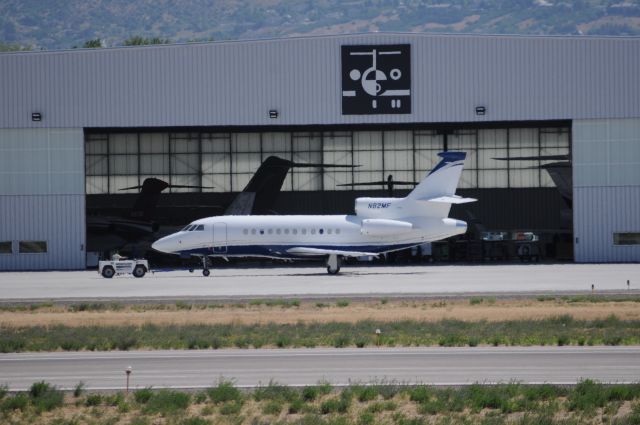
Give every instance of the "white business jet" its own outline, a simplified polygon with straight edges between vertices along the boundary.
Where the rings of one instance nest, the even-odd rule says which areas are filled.
[[[456,187],[460,178],[466,153],[462,152],[443,152],[438,154],[442,159],[430,173],[404,198],[358,198],[355,202],[355,215],[224,216],[208,217],[193,222],[178,232],[157,240],[151,247],[157,251],[179,255],[184,258],[195,256],[202,258],[204,276],[209,276],[208,257],[259,257],[297,259],[313,257],[326,258],[327,272],[332,275],[339,273],[342,257],[376,256],[383,253],[395,251],[465,233],[468,225],[463,221],[448,218],[451,205],[476,201],[455,195]]]

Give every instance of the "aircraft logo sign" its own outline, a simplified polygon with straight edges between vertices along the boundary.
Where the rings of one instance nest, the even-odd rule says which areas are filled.
[[[411,114],[411,87],[410,44],[400,45],[364,45],[342,46],[341,56],[342,60],[342,115],[381,114]]]

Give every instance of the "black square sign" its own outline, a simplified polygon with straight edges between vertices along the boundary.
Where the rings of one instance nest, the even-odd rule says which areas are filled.
[[[342,62],[342,115],[371,114],[411,114],[411,79],[410,44],[400,45],[364,45],[342,46],[341,54]]]

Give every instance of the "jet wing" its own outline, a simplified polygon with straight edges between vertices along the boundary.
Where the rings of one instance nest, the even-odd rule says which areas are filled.
[[[349,251],[333,249],[314,248],[306,247],[294,247],[287,250],[288,254],[304,256],[314,256],[329,255],[333,254],[348,257],[372,256],[376,256],[380,255],[376,253],[353,251]]]
[[[459,204],[473,202],[477,201],[477,199],[471,198],[465,198],[455,195],[451,196],[443,196],[434,198],[427,199],[423,201],[440,203]]]

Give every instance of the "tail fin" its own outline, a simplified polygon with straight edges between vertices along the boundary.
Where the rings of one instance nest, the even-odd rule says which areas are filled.
[[[409,194],[407,198],[413,200],[429,200],[444,197],[454,197],[457,186],[463,169],[464,161],[466,156],[466,152],[447,152],[437,153],[442,159],[420,183]]]

